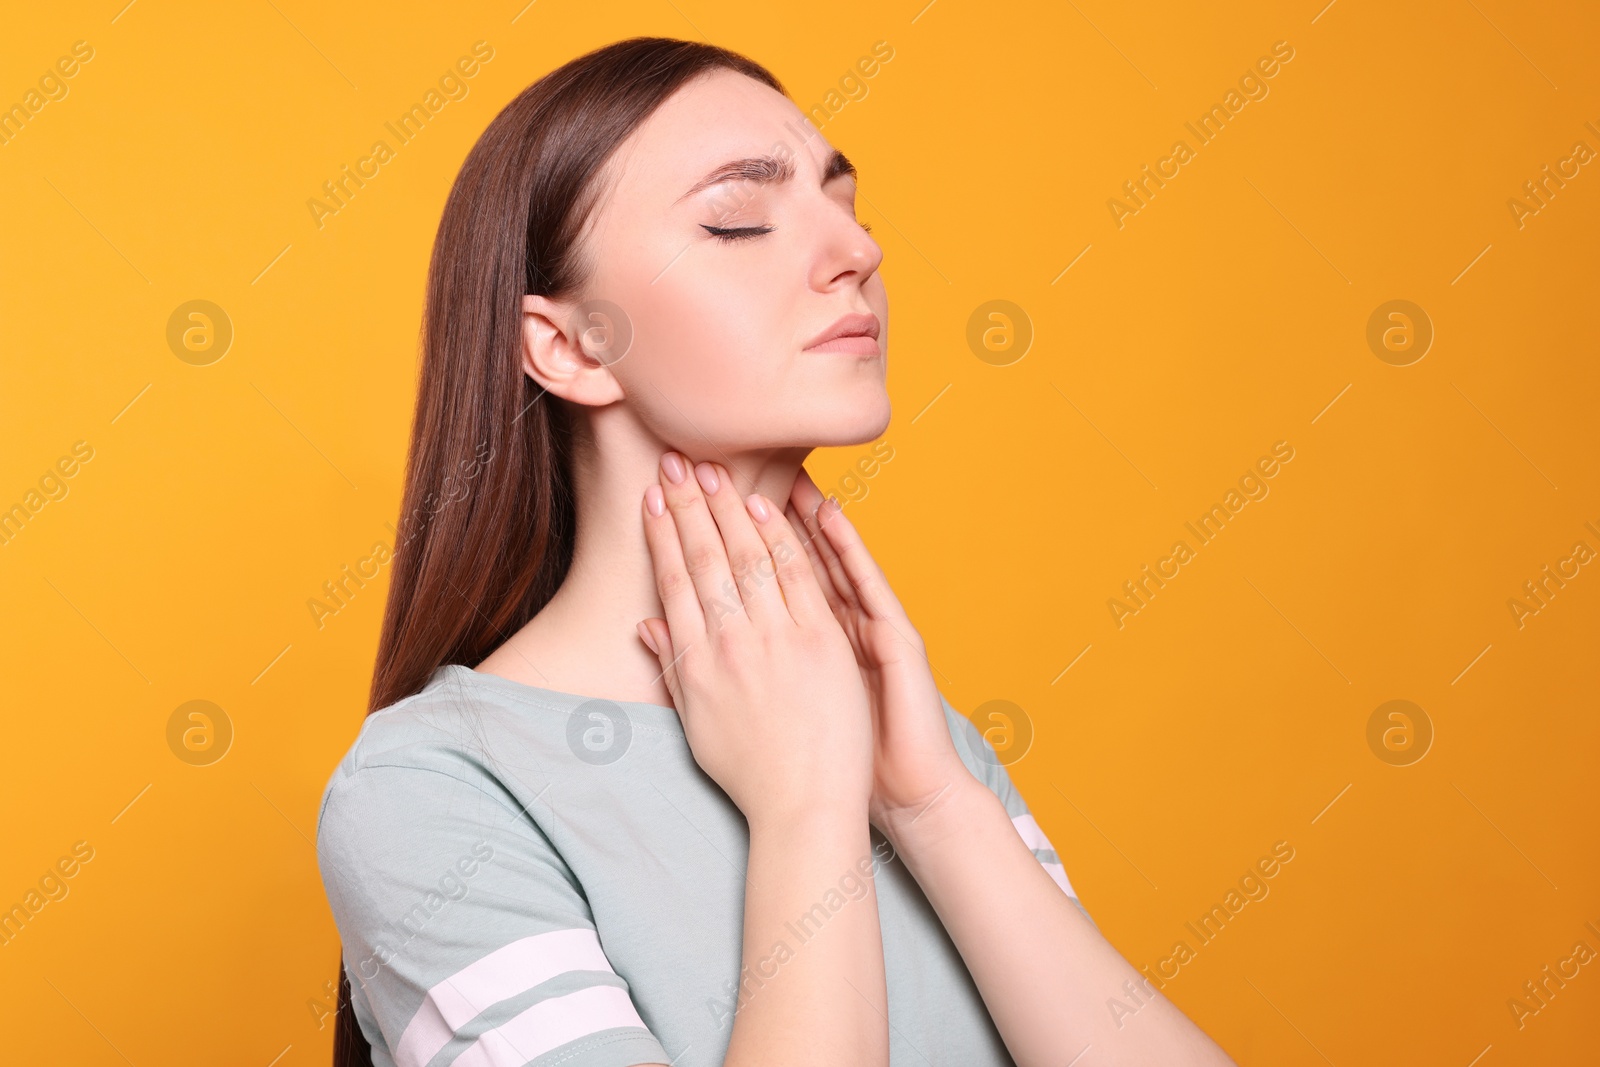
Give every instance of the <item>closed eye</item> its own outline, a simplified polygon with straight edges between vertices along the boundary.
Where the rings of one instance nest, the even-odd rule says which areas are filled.
[[[772,231],[774,227],[768,226],[727,228],[701,224],[703,228],[720,240],[728,242],[744,240],[763,235]]]
[[[720,240],[727,242],[745,240],[772,232],[775,227],[769,226],[727,228],[701,224],[704,229]],[[873,232],[870,223],[858,220],[858,224],[868,233]]]

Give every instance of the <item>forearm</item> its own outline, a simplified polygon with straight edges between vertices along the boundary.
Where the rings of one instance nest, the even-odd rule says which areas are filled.
[[[729,1067],[845,1064],[884,1067],[888,1064],[888,1025],[884,963],[868,825],[864,816],[846,817],[825,813],[769,826],[752,825],[745,900],[743,951],[738,1006],[725,1064]]]
[[[1092,1044],[1095,1064],[1232,1065],[1224,1052],[1174,1006],[1157,993],[1073,905],[1016,832],[1000,800],[976,778],[969,778],[919,815],[887,828],[901,859],[912,872],[957,947],[1018,1067],[1058,1066]],[[1132,989],[1144,1005],[1135,1016],[1116,1020],[1107,1005],[1113,997],[1126,1003]]]

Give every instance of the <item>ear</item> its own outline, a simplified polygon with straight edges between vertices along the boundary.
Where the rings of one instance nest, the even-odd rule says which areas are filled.
[[[623,398],[625,394],[606,362],[585,349],[584,343],[595,327],[584,314],[585,305],[537,295],[523,295],[522,366],[525,372],[550,393],[572,402],[589,406],[602,406]]]

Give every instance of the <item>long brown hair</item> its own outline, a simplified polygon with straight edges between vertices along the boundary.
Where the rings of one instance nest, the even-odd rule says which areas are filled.
[[[449,664],[475,665],[544,607],[559,587],[572,560],[575,526],[569,414],[521,369],[524,293],[567,299],[582,290],[589,274],[578,238],[601,192],[594,178],[623,140],[692,77],[719,69],[732,69],[788,94],[771,72],[743,56],[709,44],[656,37],[634,37],[591,51],[533,82],[496,116],[468,154],[446,200],[430,259],[421,343],[420,377],[389,590],[368,703],[368,715],[420,690],[438,667]],[[371,1049],[351,1015],[349,980],[340,960],[334,1067],[368,1067]]]

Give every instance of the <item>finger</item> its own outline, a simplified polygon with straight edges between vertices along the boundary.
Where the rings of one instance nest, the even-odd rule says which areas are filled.
[[[798,503],[812,537],[812,542],[830,577],[841,601],[851,609],[859,608],[859,601],[855,590],[834,548],[822,530],[820,522],[822,501],[820,493],[807,475],[803,482],[798,477],[791,497],[800,497]],[[814,497],[819,502],[815,507],[809,503]]]
[[[642,639],[656,657],[662,670],[659,676],[663,678],[673,699],[674,707],[681,711],[687,706],[683,700],[676,665],[676,655],[671,642],[670,631],[666,621],[658,617],[639,621],[638,627]]]
[[[853,589],[858,600],[872,618],[905,619],[906,614],[880,566],[872,556],[859,533],[834,499],[819,507],[817,517],[825,536],[820,539],[831,551]]]
[[[745,498],[756,529],[763,540],[776,570],[777,583],[782,592],[789,616],[797,623],[813,623],[830,615],[831,609],[818,576],[794,529],[769,499],[758,493],[752,493]]]
[[[767,545],[756,528],[754,517],[724,468],[718,464],[702,462],[695,465],[695,474],[722,539],[735,586],[735,598],[752,619],[789,618],[779,587],[774,580],[776,569]]]
[[[744,614],[742,603],[734,586],[722,535],[711,515],[698,481],[692,474],[687,457],[677,452],[667,452],[662,455],[659,478],[667,509],[676,529],[683,563],[702,609],[702,621],[706,631],[715,629]]]
[[[856,596],[837,560],[836,554],[827,543],[816,520],[817,510],[824,500],[824,496],[807,471],[802,466],[791,490],[791,499],[801,514],[806,517],[811,541],[823,569],[834,583],[837,596],[841,602],[852,608],[857,606]]]
[[[644,491],[642,504],[644,529],[659,597],[671,632],[687,643],[706,631],[703,611],[692,581],[685,565],[675,522],[666,507],[665,497],[659,485],[651,485]]]
[[[825,563],[815,545],[815,540],[791,500],[786,506],[785,515],[806,553],[819,585],[822,589],[829,605],[837,616],[846,610],[847,605],[840,597]]]
[[[809,545],[811,534],[795,505],[792,494],[790,498],[785,504],[785,516],[789,519],[798,539],[807,546],[808,552],[812,551]]]
[[[808,516],[814,515],[816,509],[824,499],[824,495],[817,486],[807,470],[802,466],[797,473],[794,484],[791,489],[790,499],[801,514]]]

